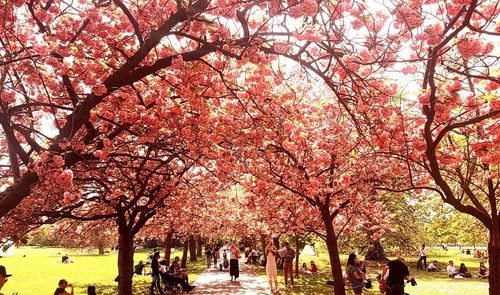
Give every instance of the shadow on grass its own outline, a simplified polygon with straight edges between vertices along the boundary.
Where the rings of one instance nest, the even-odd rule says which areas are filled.
[[[91,284],[96,287],[96,294],[103,295],[116,295],[118,292],[117,283],[111,283],[104,284],[100,283],[96,284]],[[143,281],[133,281],[133,295],[150,295],[149,291],[150,283]],[[89,284],[86,284],[82,289],[81,287],[77,294],[87,294],[87,287]],[[82,284],[78,282],[75,282],[75,285],[81,286]]]

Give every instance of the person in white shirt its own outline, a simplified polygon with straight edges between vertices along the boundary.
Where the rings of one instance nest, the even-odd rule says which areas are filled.
[[[453,261],[449,261],[449,265],[447,267],[448,276],[451,278],[456,276],[458,273],[455,266],[454,267],[454,263]]]
[[[427,269],[430,272],[438,272],[442,270],[437,267],[437,262],[436,260],[434,261],[430,264],[429,265]]]
[[[422,244],[422,246],[419,252],[419,258],[417,264],[417,270],[425,270],[427,267],[426,257],[425,248],[425,244]],[[422,262],[423,260],[423,264],[422,266]]]

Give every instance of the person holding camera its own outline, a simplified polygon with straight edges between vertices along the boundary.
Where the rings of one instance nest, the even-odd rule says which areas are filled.
[[[409,275],[409,270],[402,257],[398,257],[398,259],[394,260],[388,262],[387,267],[388,265],[388,273],[386,295],[405,295],[404,289],[405,283],[405,279],[413,284],[411,285],[416,285],[416,281],[411,277]]]
[[[58,288],[55,290],[54,295],[74,295],[74,289],[71,283],[70,285],[65,279],[61,279],[58,283]],[[69,287],[71,290],[71,292],[69,294],[65,289]]]

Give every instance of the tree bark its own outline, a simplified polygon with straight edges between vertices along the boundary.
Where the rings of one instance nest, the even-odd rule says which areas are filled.
[[[264,265],[268,264],[267,263],[267,257],[265,251],[267,245],[266,244],[266,236],[263,234],[261,234],[261,240],[263,253],[264,259]]]
[[[342,269],[338,249],[338,242],[332,222],[328,208],[322,212],[322,218],[325,226],[326,234],[326,243],[328,251],[331,269],[332,275],[334,282],[334,295],[344,295],[346,294],[342,276]]]
[[[299,264],[300,246],[300,241],[299,236],[296,235],[294,238],[295,239],[296,257],[295,262],[296,278],[300,277],[299,276]]]
[[[181,263],[181,268],[186,268],[187,264],[187,257],[189,242],[187,238],[186,238],[184,242],[183,251],[183,253]]]
[[[274,245],[275,245],[277,249],[280,249],[280,244],[279,237],[274,237],[276,238],[273,238]]]
[[[373,240],[371,241],[366,254],[365,256],[365,260],[379,261],[384,260],[388,260],[386,256],[383,248],[381,244],[379,239],[378,239],[374,241]]]
[[[202,242],[203,244],[201,237],[197,237],[196,240],[197,252],[197,256],[200,257],[202,256]]]
[[[133,264],[133,236],[131,232],[126,229],[119,229],[119,234],[118,267],[119,278],[118,283],[118,295],[131,295],[132,293]]]
[[[189,247],[190,261],[197,261],[196,252],[196,241],[194,237],[195,236],[190,236],[189,241]]]
[[[98,248],[98,254],[101,255],[105,254],[105,250],[103,245],[99,245]]]
[[[170,264],[171,252],[172,244],[172,240],[174,231],[173,230],[169,230],[166,235],[164,241],[164,258],[166,261],[169,266]]]
[[[500,295],[500,236],[497,232],[495,237],[495,231],[490,231],[490,240],[488,244],[488,249],[489,271],[489,278],[488,276],[489,284],[489,295]]]

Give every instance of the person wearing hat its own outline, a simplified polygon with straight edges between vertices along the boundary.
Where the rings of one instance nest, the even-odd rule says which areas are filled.
[[[7,278],[11,276],[10,274],[7,274],[6,269],[4,266],[0,265],[0,290],[2,289],[3,285],[7,282]],[[0,295],[2,294],[1,292]]]

